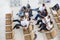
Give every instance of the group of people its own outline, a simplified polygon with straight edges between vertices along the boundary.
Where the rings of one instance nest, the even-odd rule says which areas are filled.
[[[38,13],[34,19],[31,20],[35,20],[33,21],[37,20],[37,23],[34,25],[39,25],[38,29],[39,28],[39,30],[37,31],[41,32],[39,31],[45,30],[49,31],[52,30],[53,26],[53,21],[51,19],[50,14],[49,16],[45,5],[43,2],[42,6],[38,7],[40,8],[31,9],[31,7],[28,3],[27,6],[23,6],[20,10],[19,13],[16,14],[20,17],[20,20],[16,19],[17,20],[13,20],[13,22],[18,22],[20,24],[16,24],[13,29],[18,28],[19,28],[19,26],[23,27],[24,29],[28,29],[30,22],[32,16],[33,18],[33,13],[32,15],[33,12],[31,11],[36,11]],[[38,19],[39,16],[39,21]]]
[[[37,26],[40,22],[40,27],[39,25],[40,30],[39,31],[45,30],[48,31],[52,30],[53,26],[53,21],[51,19],[50,15],[48,15],[48,12],[44,3],[39,9],[39,11],[37,11],[38,13],[35,18],[34,20],[37,20],[39,16],[40,19],[39,19],[36,24]]]
[[[17,20],[13,20],[13,22],[17,22],[16,21],[20,23],[18,24],[16,24],[13,29],[15,28],[19,28],[19,26],[25,27],[27,29],[29,25],[29,21],[32,19],[30,17],[34,16],[32,14],[32,10],[29,8],[31,8],[29,4],[27,4],[26,8],[24,5],[19,12],[19,13],[16,14],[20,17],[20,20],[16,19]]]
[[[37,11],[38,14],[36,15],[36,17],[33,19],[32,20],[37,20],[37,22],[36,25],[38,25],[39,24],[40,26],[39,26],[39,29],[41,27],[41,31],[42,29],[44,30],[44,29],[49,30],[46,28],[51,27],[52,24],[54,23],[52,22],[50,15],[49,16],[46,7],[44,3],[42,4],[42,6],[39,7],[39,8],[31,9],[31,6],[28,3],[27,6],[24,6],[20,9],[19,13],[16,14],[20,17],[20,20],[13,20],[14,23],[15,21],[19,22],[19,24],[16,24],[13,29],[15,28],[18,28],[19,26],[26,27],[28,28],[30,19],[31,20],[31,17],[33,17],[32,11]],[[38,16],[40,19],[38,20]],[[40,24],[39,23],[40,23]],[[43,27],[42,27],[43,26]],[[45,27],[44,27],[45,26]]]

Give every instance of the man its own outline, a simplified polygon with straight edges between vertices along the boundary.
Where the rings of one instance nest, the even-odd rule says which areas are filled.
[[[29,14],[29,21],[31,18],[30,17],[34,16],[32,14],[32,10],[30,5],[28,3],[27,5],[27,10]]]
[[[46,10],[46,7],[44,3],[43,2],[42,6],[40,6],[39,10],[42,12],[45,8]]]
[[[47,12],[44,2],[42,6],[41,5],[38,11],[38,13],[35,18],[36,21],[38,18],[38,17],[41,18],[45,18],[43,17],[47,15],[44,15],[48,13]]]
[[[23,28],[27,29],[29,25],[29,20],[28,19],[24,19],[22,16],[22,19],[18,20],[13,20],[13,22],[19,22],[19,24],[16,24],[13,29],[18,28],[19,28],[19,26],[23,27]]]
[[[44,23],[44,22],[40,24],[39,28],[41,28],[40,31],[43,30],[45,30],[50,31],[53,27],[53,21],[52,23],[51,19],[49,15],[46,20],[43,20],[47,22]]]
[[[25,15],[26,8],[27,7],[23,6],[17,15],[20,17]]]
[[[45,9],[41,12],[42,11],[38,11],[38,13],[35,18],[36,21],[39,16],[39,18],[43,18],[47,16],[48,14],[47,9]]]

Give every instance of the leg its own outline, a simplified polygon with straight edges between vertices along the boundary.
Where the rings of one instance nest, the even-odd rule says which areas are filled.
[[[49,31],[45,26],[44,30]]]
[[[37,16],[36,15],[35,19],[36,21],[39,16],[40,18],[40,16],[38,13]]]
[[[37,34],[34,34],[35,38],[34,36],[34,40],[36,40],[37,36]]]
[[[43,23],[38,27],[41,28],[40,31],[45,29],[46,27],[47,26]]]
[[[41,30],[40,28],[40,32],[42,30],[47,30],[46,25],[47,24],[43,24]]]
[[[37,26],[41,21],[42,23],[42,20],[38,20],[36,24]]]
[[[13,20],[13,22],[19,22],[20,24],[20,21],[18,20]]]
[[[18,29],[20,25],[21,27],[21,24],[20,24],[16,24],[13,29],[16,29],[14,28]]]

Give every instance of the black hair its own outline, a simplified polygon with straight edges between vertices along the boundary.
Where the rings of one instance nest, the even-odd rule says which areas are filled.
[[[31,8],[30,4],[27,4],[27,8]]]
[[[45,6],[44,2],[43,5],[44,6]]]
[[[24,6],[21,8],[26,9],[26,7]]]
[[[51,24],[54,24],[52,23],[54,22],[50,21]]]
[[[50,15],[47,17],[50,18]]]

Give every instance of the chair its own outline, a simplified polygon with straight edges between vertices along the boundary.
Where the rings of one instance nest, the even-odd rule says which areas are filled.
[[[12,33],[6,33],[6,39],[12,39],[13,37],[12,38]]]
[[[12,26],[6,26],[6,32],[11,32],[12,30]]]
[[[12,23],[12,21],[10,20],[6,20],[6,25],[11,25]]]
[[[6,14],[6,19],[11,19],[12,15],[13,14],[8,13],[10,14]]]

